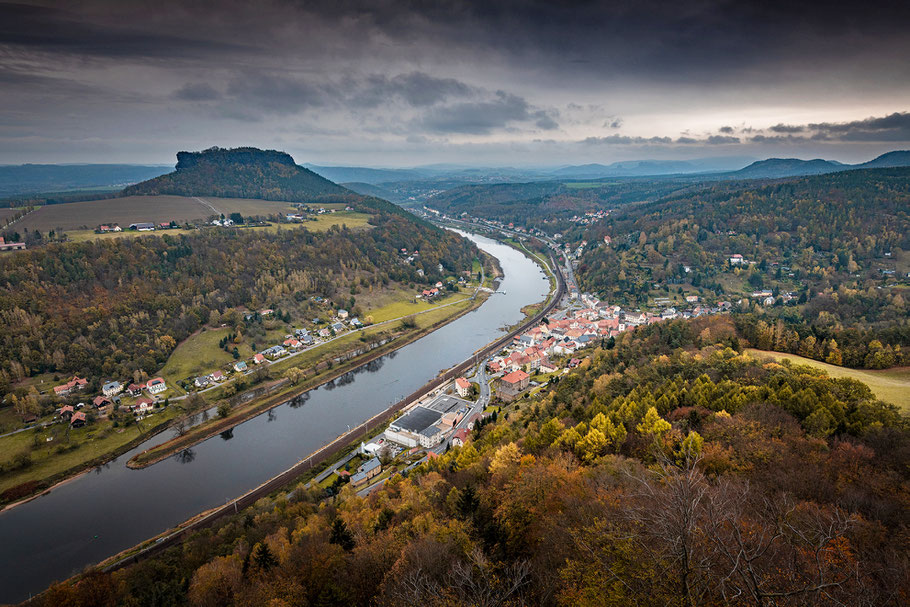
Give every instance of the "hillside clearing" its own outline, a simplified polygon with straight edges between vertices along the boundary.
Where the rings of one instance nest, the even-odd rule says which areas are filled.
[[[778,360],[789,360],[795,364],[801,364],[825,370],[830,377],[855,379],[867,384],[877,398],[900,407],[906,413],[910,413],[910,368],[906,367],[881,370],[860,370],[841,367],[791,354],[787,354],[753,349],[749,348],[747,352],[758,357],[771,358]]]

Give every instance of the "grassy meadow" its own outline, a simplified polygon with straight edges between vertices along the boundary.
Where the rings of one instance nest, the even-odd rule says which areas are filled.
[[[910,368],[905,367],[881,370],[866,370],[845,368],[791,354],[773,352],[751,349],[747,349],[751,354],[758,357],[771,358],[778,360],[789,360],[793,363],[806,365],[826,371],[830,377],[855,379],[867,384],[877,398],[900,407],[906,413],[910,413]]]

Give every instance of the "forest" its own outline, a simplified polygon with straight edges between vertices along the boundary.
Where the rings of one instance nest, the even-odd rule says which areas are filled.
[[[268,307],[287,310],[315,295],[347,306],[358,293],[397,284],[428,284],[444,278],[438,265],[448,274],[470,270],[477,251],[469,241],[401,214],[378,213],[370,219],[371,230],[352,230],[336,227],[317,234],[300,228],[257,233],[240,229],[205,230],[184,234],[55,244],[0,257],[0,361],[0,392],[6,392],[14,382],[39,373],[76,374],[94,379],[129,376],[138,368],[150,373],[161,367],[177,344],[208,322],[231,322],[231,312]],[[401,263],[400,248],[421,251],[412,264]]]
[[[486,185],[468,185],[454,188],[432,197],[426,202],[428,206],[454,216],[466,211],[470,216],[510,223],[528,228],[541,228],[551,233],[562,231],[574,225],[568,219],[577,214],[611,208],[625,203],[659,199],[692,188],[691,180],[667,178],[616,178],[610,180],[586,181],[575,183],[553,182],[510,183]]]
[[[645,304],[658,283],[666,292],[691,288],[713,300],[750,298],[751,292],[768,290],[775,304],[761,307],[754,298],[738,310],[752,315],[744,334],[754,343],[774,343],[773,348],[844,365],[870,368],[906,364],[903,351],[910,347],[910,304],[905,296],[910,246],[910,168],[851,171],[738,188],[725,184],[651,203],[621,207],[606,220],[568,234],[566,239],[598,243],[584,253],[577,272],[582,288],[601,294],[606,300]],[[734,253],[747,261],[735,267],[729,260]],[[831,354],[830,341],[841,344],[840,353]],[[612,245],[600,245],[605,235],[611,237]],[[778,334],[768,338],[769,327]]]
[[[291,156],[283,152],[250,148],[221,149],[216,147],[200,152],[179,152],[175,171],[128,187],[123,190],[123,196],[146,195],[160,195],[205,196],[261,199],[293,202],[347,200],[361,199],[360,196],[296,164]]]
[[[114,572],[91,572],[74,581],[55,585],[36,602],[40,605],[426,605],[430,606],[607,605],[776,605],[903,605],[910,601],[908,423],[894,408],[874,399],[866,386],[850,379],[831,379],[815,369],[758,360],[738,351],[740,337],[729,316],[660,323],[621,335],[611,349],[596,349],[581,365],[535,397],[515,402],[473,430],[470,443],[429,461],[363,499],[345,486],[337,496],[300,484],[220,522],[161,555]]]

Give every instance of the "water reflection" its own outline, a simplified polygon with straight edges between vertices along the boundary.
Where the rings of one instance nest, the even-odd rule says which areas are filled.
[[[287,404],[294,409],[298,408],[304,404],[310,397],[311,392],[309,391],[297,395],[290,399]]]
[[[182,464],[189,464],[193,462],[196,458],[196,454],[194,450],[190,448],[188,448],[179,452],[174,456],[177,461]]]
[[[545,278],[526,257],[510,248],[479,238],[481,246],[499,258],[506,276],[502,289],[508,293],[489,298],[480,308],[395,352],[383,356],[355,373],[357,380],[331,392],[317,389],[290,401],[307,404],[306,408],[290,405],[281,413],[281,424],[270,423],[264,414],[220,434],[221,440],[207,440],[197,445],[179,461],[170,458],[141,470],[128,469],[123,462],[161,441],[161,436],[153,437],[94,474],[80,476],[27,503],[0,514],[0,603],[22,600],[57,580],[144,540],[200,512],[223,503],[226,496],[238,496],[299,461],[351,426],[371,417],[424,384],[433,374],[470,356],[478,348],[502,335],[499,328],[521,319],[520,307],[539,301],[549,288]],[[235,403],[265,393],[260,385],[230,399]],[[118,516],[99,516],[99,503],[116,505]],[[99,539],[85,544],[85,536]],[[168,437],[179,434],[176,430],[169,430]]]

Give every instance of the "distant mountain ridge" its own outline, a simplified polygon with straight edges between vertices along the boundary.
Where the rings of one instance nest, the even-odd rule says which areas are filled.
[[[317,199],[358,197],[360,196],[307,169],[296,164],[291,156],[284,152],[249,147],[226,149],[214,147],[200,152],[178,152],[176,171],[124,188],[123,196],[152,195],[206,196],[233,198],[248,198],[296,202],[312,201]]]
[[[167,171],[166,167],[158,166],[115,164],[78,164],[66,165],[44,164],[0,165],[0,196],[12,196],[26,194],[55,192],[96,188],[117,188],[157,176]]]
[[[742,169],[723,174],[723,178],[745,179],[778,178],[823,174],[855,169],[880,168],[886,168],[910,166],[910,151],[893,151],[881,155],[872,160],[858,164],[846,164],[822,159],[804,160],[792,158],[783,159],[779,158],[772,158],[755,162]]]

